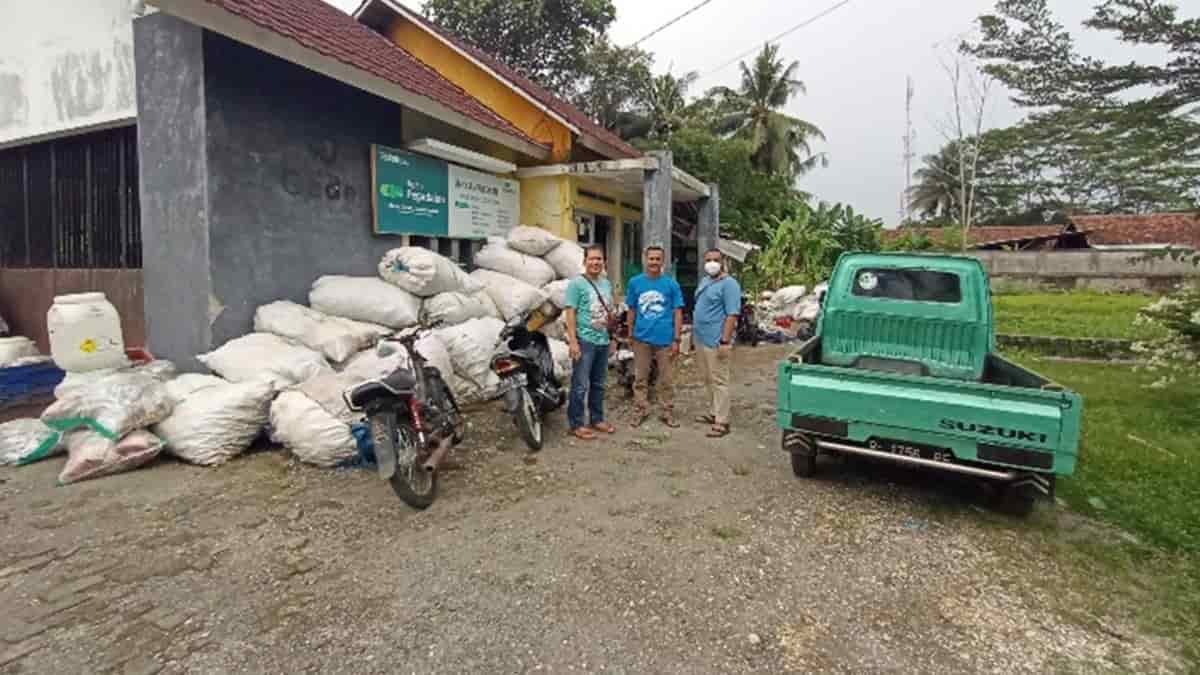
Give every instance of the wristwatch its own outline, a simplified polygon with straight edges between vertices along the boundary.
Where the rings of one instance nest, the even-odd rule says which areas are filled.
[[[721,340],[719,345],[726,346],[731,345],[732,341],[730,340]]]

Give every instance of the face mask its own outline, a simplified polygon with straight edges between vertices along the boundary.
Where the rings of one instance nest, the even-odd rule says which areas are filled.
[[[719,262],[713,261],[707,261],[704,265],[704,269],[706,273],[710,276],[716,276],[720,274],[721,270],[721,266]]]

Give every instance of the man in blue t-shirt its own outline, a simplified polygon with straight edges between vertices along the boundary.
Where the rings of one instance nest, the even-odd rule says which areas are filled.
[[[673,361],[679,350],[682,327],[682,309],[684,305],[682,290],[675,280],[663,274],[664,250],[658,246],[649,246],[644,255],[645,272],[630,280],[627,291],[628,321],[632,335],[635,358],[635,417],[632,426],[639,427],[649,415],[648,380],[652,360],[657,364],[657,398],[662,406],[661,420],[671,429],[679,426],[673,415],[673,392],[672,371]]]
[[[697,417],[697,422],[712,425],[706,436],[712,438],[724,437],[730,431],[730,402],[729,385],[732,368],[732,346],[734,333],[741,310],[741,288],[737,281],[725,272],[722,252],[718,249],[711,249],[704,254],[704,276],[696,289],[693,316],[693,338],[701,371],[706,383],[711,413]]]

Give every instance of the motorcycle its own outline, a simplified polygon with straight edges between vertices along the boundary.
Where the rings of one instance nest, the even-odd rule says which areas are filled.
[[[633,341],[628,324],[628,314],[623,304],[620,310],[617,333],[614,337],[617,342],[617,348],[610,357],[610,366],[615,366],[619,383],[624,390],[627,399],[632,398],[634,394],[635,376],[635,357],[632,346]],[[657,380],[657,362],[652,360],[648,380],[650,389],[648,395],[652,401],[655,397],[655,391],[654,386]]]
[[[350,410],[365,413],[370,430],[380,478],[388,481],[399,498],[414,508],[426,509],[433,503],[438,491],[438,469],[452,447],[458,445],[465,435],[465,422],[450,388],[437,368],[429,364],[415,347],[415,342],[437,324],[398,334],[378,344],[377,353],[382,357],[393,356],[397,345],[406,352],[408,365],[398,368],[386,377],[365,382],[343,392],[343,399]]]
[[[741,311],[738,317],[735,330],[736,340],[740,344],[757,347],[761,339],[761,333],[756,320],[754,304],[743,294],[741,301]]]
[[[491,368],[501,380],[500,390],[505,402],[506,410],[511,414],[522,438],[531,451],[537,452],[543,448],[543,417],[561,407],[566,401],[566,391],[554,371],[554,361],[548,340],[541,328],[555,319],[560,311],[553,303],[546,302],[510,320],[501,333],[501,346],[491,359]]]

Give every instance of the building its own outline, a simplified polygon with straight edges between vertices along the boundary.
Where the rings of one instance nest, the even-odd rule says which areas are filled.
[[[1082,214],[1070,216],[1065,225],[996,226],[990,225],[972,227],[968,232],[969,249],[976,250],[1016,251],[1079,250],[1145,250],[1171,248],[1200,250],[1200,213],[1157,213],[1153,214]],[[931,237],[938,237],[939,229],[906,227],[884,231],[884,241],[895,241],[908,234],[923,233]]]
[[[645,243],[672,247],[673,202],[699,201],[699,239],[716,243],[717,191],[673,166],[669,153],[644,155],[513,71],[392,3],[365,2],[353,18],[318,0],[155,0],[129,31],[135,109],[124,108],[122,123],[136,130],[136,238],[122,244],[125,254],[137,248],[140,283],[147,345],[157,354],[194,368],[194,356],[250,330],[255,307],[280,298],[305,302],[311,281],[324,274],[371,274],[384,251],[405,243],[429,246],[468,265],[485,235],[524,222],[582,241],[603,243],[609,251],[610,273],[619,286]],[[47,232],[79,206],[56,207],[50,218],[22,211],[23,238],[44,247]],[[28,327],[49,305],[53,292],[17,308],[18,329]],[[95,235],[65,249],[101,265],[95,244],[107,240]],[[18,289],[3,277],[0,312],[12,313]],[[422,183],[418,197],[436,208],[416,208],[396,185]],[[24,154],[38,139],[28,127],[10,136]],[[15,205],[27,199],[0,192],[6,226]],[[76,138],[94,123],[90,120],[51,132]],[[90,188],[83,200],[109,199],[113,191]],[[116,188],[121,195],[131,190],[128,178]]]

